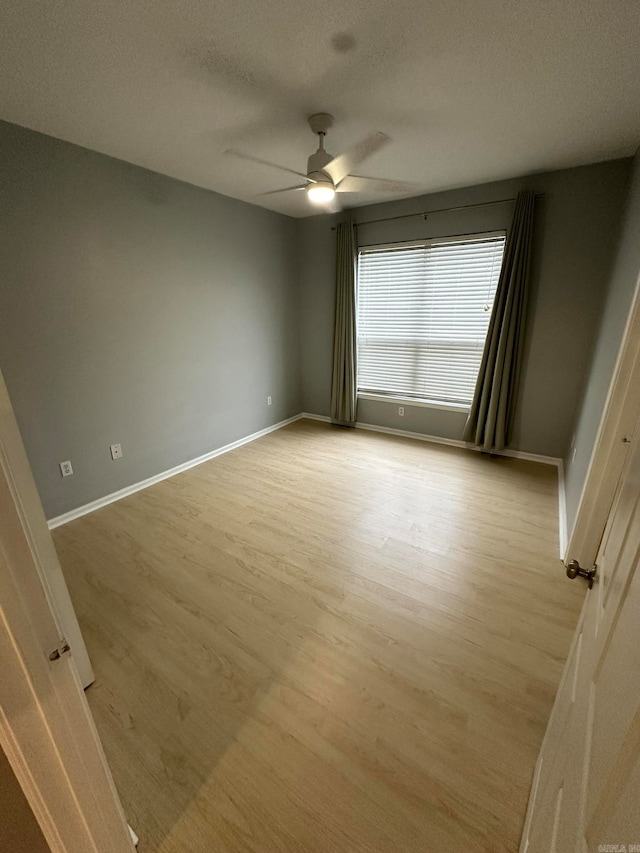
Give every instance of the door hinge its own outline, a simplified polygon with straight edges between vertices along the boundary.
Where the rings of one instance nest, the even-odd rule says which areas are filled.
[[[70,646],[68,642],[63,638],[60,642],[58,646],[51,651],[48,656],[50,661],[54,661],[60,659],[62,655],[70,651]]]

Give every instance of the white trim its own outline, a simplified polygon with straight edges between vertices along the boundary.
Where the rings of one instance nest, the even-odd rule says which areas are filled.
[[[331,423],[331,418],[328,416],[316,414],[305,412],[300,414],[299,418],[304,419],[313,420],[326,423]]]
[[[541,749],[536,763],[531,791],[525,818],[525,822],[520,844],[519,853],[527,853],[529,846],[529,834],[535,805],[536,801],[543,759]]]
[[[292,417],[175,467],[70,511],[47,521],[49,529],[53,529],[144,489],[257,439],[301,419],[306,419],[326,423],[332,423],[329,416],[303,412]],[[562,459],[520,451],[506,449],[495,454],[501,456],[552,465],[558,468],[559,496],[559,526],[560,548],[562,555],[566,542],[566,509],[564,495],[564,477]],[[470,450],[479,451],[477,447],[463,441],[370,424],[357,421],[355,427],[359,429],[393,435]]]
[[[418,440],[447,445],[464,449],[479,451],[480,449],[473,445],[460,440],[453,439],[425,434],[360,422],[356,422],[355,428],[401,436]],[[561,458],[515,450],[507,449],[493,453],[496,455],[537,462],[554,466],[560,468],[562,462]],[[297,417],[304,419],[314,420],[322,422],[331,423],[331,418],[327,416],[304,412]]]
[[[52,543],[50,550],[42,550],[39,543],[50,538],[4,383],[0,372],[0,540],[0,659],[2,663],[2,690],[0,714],[0,743],[52,853],[79,851],[90,853],[134,853],[127,825],[78,675],[73,644],[70,652],[51,662],[49,654],[61,641],[60,627],[42,582],[40,560],[46,577],[51,577],[51,569],[59,570]]]
[[[589,605],[590,598],[588,594],[584,596],[583,603],[571,644],[565,663],[560,681],[538,756],[534,773],[534,778],[530,793],[520,846],[519,853],[526,853],[528,846],[528,836],[530,832],[534,809],[539,787],[539,777],[545,754],[547,750],[550,737],[550,732],[554,730],[558,715],[561,713],[559,699],[571,672],[577,645],[581,636],[585,617],[585,613]],[[555,754],[549,757],[555,759]]]
[[[467,447],[464,441],[435,436],[398,429],[360,422],[355,423],[356,428],[365,430],[393,435],[434,443],[447,445],[463,449]]]
[[[249,435],[160,473],[102,497],[49,520],[48,527],[52,530],[69,522],[99,509],[105,506],[185,471],[264,436],[300,419],[304,415],[298,414],[254,433]]]
[[[558,468],[563,463],[561,458],[521,451],[505,449],[505,450],[497,452],[497,455],[501,455],[506,457],[520,459],[520,460],[537,462],[543,464],[554,466]],[[480,449],[474,447],[473,449]]]
[[[560,559],[563,560],[567,549],[568,533],[568,526],[565,481],[564,464],[562,458],[558,462],[558,509],[559,551]]]
[[[623,439],[631,437],[640,417],[640,274],[637,279],[633,298],[619,348],[616,361],[578,505],[573,526],[563,558],[565,563],[574,558],[583,566],[594,565],[619,480],[622,474],[629,446]]]
[[[563,460],[557,457],[547,456],[520,451],[506,449],[495,454],[497,455],[556,466],[558,473],[558,518],[559,553],[561,560],[566,550],[567,536],[567,520],[564,469]],[[355,427],[359,429],[404,437],[464,449],[479,451],[480,449],[461,440],[451,439],[360,422],[356,422]],[[301,418],[326,422],[331,422],[330,417],[308,413],[302,413]]]
[[[452,439],[380,426],[361,422],[356,422],[356,428],[395,435],[440,444],[481,452],[480,448],[460,440]],[[514,450],[505,449],[501,451],[492,451],[493,455],[515,458],[559,467],[561,459],[554,457]]]
[[[409,241],[398,241],[385,243],[367,244],[360,245],[358,248],[358,255],[365,254],[371,254],[382,251],[395,250],[401,250],[407,248],[415,248],[436,245],[443,245],[451,243],[463,243],[478,242],[482,240],[489,240],[501,237],[506,237],[507,232],[506,229],[486,232],[477,232],[469,234],[453,235],[446,237],[439,237],[427,238]],[[368,223],[359,223],[360,227]]]
[[[16,505],[21,513],[24,534],[50,608],[58,629],[58,638],[64,637],[73,649],[74,660],[84,688],[88,687],[95,679],[91,663],[54,545],[48,530],[44,512],[4,381],[0,374],[0,466],[4,466],[5,476],[10,484]]]
[[[358,399],[370,400],[399,405],[406,407],[423,407],[455,412],[468,413],[470,409],[470,404],[466,404],[431,400],[421,400],[389,395],[378,394],[358,391],[357,395]]]

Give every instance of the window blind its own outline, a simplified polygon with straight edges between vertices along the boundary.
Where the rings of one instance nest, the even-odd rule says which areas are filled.
[[[494,300],[503,256],[505,237],[504,232],[393,246],[362,248],[359,253],[357,288],[357,375],[359,392],[421,400],[468,405],[472,399]]]

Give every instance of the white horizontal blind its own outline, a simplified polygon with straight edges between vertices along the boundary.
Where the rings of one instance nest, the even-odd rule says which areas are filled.
[[[500,272],[505,242],[505,233],[491,233],[477,237],[455,238],[424,243],[362,249],[359,254],[357,293],[357,353],[358,391],[368,393],[468,405],[472,399]]]

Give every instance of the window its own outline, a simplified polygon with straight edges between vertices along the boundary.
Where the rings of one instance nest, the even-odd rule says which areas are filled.
[[[362,248],[359,254],[357,293],[357,381],[359,393],[468,407],[472,399],[500,272],[505,240],[504,232],[477,236],[450,238],[418,243]]]

